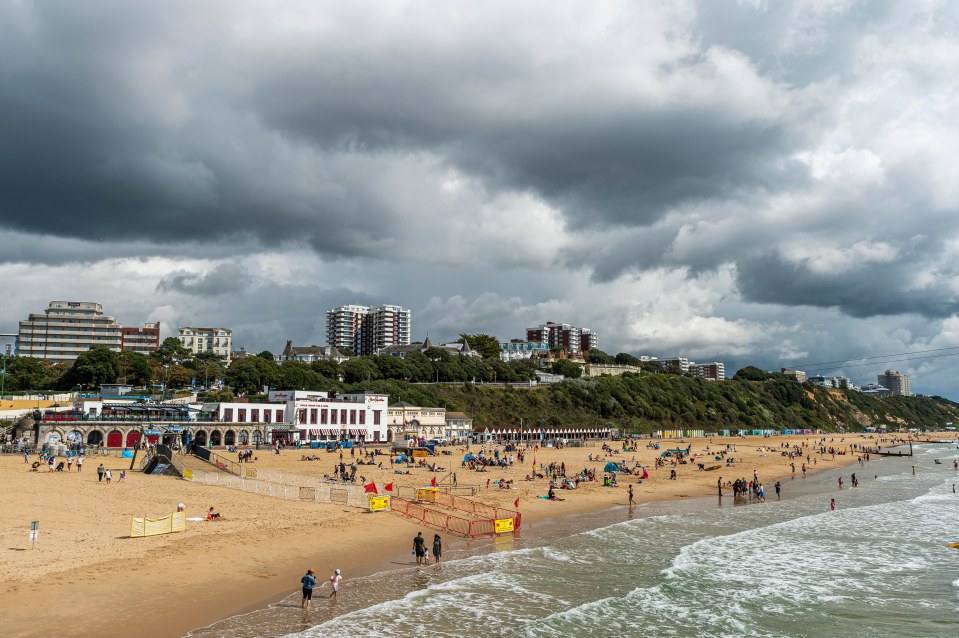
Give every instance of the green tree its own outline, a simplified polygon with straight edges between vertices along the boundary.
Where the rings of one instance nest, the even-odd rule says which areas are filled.
[[[498,359],[500,352],[499,340],[495,337],[482,333],[472,334],[460,333],[459,338],[455,343],[461,343],[468,342],[471,349],[479,353],[483,359],[490,360]]]
[[[380,372],[375,363],[370,360],[374,357],[356,357],[343,362],[341,365],[346,383],[355,383],[376,380],[381,378]]]
[[[183,346],[177,337],[167,337],[160,345],[157,350],[151,353],[150,356],[164,365],[169,365],[186,359],[191,356],[191,352]]]
[[[577,379],[581,377],[582,373],[582,367],[573,362],[565,359],[560,359],[553,363],[551,370],[554,374],[559,374],[571,379]]]
[[[275,361],[274,354],[267,350],[265,350],[260,352],[255,356],[259,358],[271,361]]]
[[[278,365],[273,361],[258,357],[245,357],[233,361],[224,376],[225,383],[239,393],[259,392],[264,387],[275,387],[280,375]]]
[[[144,385],[149,383],[153,373],[148,356],[138,352],[126,350],[120,352],[117,363],[118,369],[118,376],[127,383],[138,385]]]
[[[733,378],[737,380],[758,381],[765,381],[770,377],[770,373],[754,366],[745,366],[736,372]]]
[[[371,357],[379,372],[380,378],[388,379],[409,380],[409,372],[406,367],[404,360],[401,358],[388,355],[380,355]]]
[[[195,376],[196,371],[183,365],[173,364],[166,368],[164,376],[166,386],[173,388],[183,388],[191,385]]]
[[[610,365],[615,363],[614,357],[599,349],[594,348],[589,350],[585,354],[587,359],[591,364],[604,365]]]
[[[636,357],[628,353],[618,353],[615,357],[615,363],[621,365],[626,365],[638,367],[641,365],[641,361]]]
[[[70,368],[60,381],[60,386],[65,389],[73,388],[79,385],[85,388],[96,388],[103,384],[115,383],[119,373],[119,353],[111,350],[104,346],[95,346],[79,354]]]
[[[307,363],[296,361],[286,361],[280,367],[280,373],[278,383],[279,388],[292,390],[318,390],[320,383],[320,376]]]
[[[6,361],[6,369],[5,390],[10,391],[42,390],[62,387],[59,383],[62,373],[48,360],[29,357],[8,357]]]
[[[422,383],[431,381],[434,377],[434,371],[432,362],[421,352],[409,352],[404,359],[405,366],[411,382]]]
[[[311,363],[310,365],[313,370],[324,377],[329,379],[338,381],[342,379],[343,373],[340,364],[335,361],[329,360],[318,360]]]

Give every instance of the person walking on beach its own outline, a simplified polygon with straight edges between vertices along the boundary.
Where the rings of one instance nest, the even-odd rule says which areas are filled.
[[[78,456],[77,461],[77,466],[78,474],[82,469],[83,464],[84,460],[84,457],[82,456]]]
[[[439,564],[441,560],[442,550],[442,540],[439,534],[434,534],[434,537],[432,546],[432,550],[435,561],[435,564]]]
[[[301,608],[306,609],[310,609],[312,598],[312,591],[316,583],[315,572],[311,567],[301,579],[302,587],[302,597]]]
[[[776,497],[777,495],[777,500],[781,500],[781,485],[780,481],[777,480],[774,487],[775,487]]]
[[[417,536],[413,540],[413,551],[416,558],[416,562],[417,566],[421,566],[426,555],[425,542],[422,532],[418,532]]]
[[[105,470],[104,466],[102,463],[98,466],[97,470],[98,476],[98,482],[102,481],[104,476]]]
[[[107,469],[104,474],[105,479],[108,484],[111,482],[112,475],[111,470]]]
[[[332,591],[329,597],[331,599],[335,602],[337,595],[339,589],[342,583],[341,569],[337,568],[331,576],[330,581]]]
[[[635,505],[634,496],[633,486],[630,484],[628,488],[628,502],[629,506],[633,506]]]

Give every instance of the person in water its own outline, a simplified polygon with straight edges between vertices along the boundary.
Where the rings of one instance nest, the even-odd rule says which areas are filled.
[[[830,507],[832,511],[835,511],[837,507],[837,505],[835,499],[831,499],[831,502]]]

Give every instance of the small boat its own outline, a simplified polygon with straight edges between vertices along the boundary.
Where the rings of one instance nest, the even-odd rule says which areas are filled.
[[[959,543],[952,543],[947,545],[948,548],[959,549]]]
[[[709,466],[704,468],[704,471],[711,471],[716,470],[721,468],[722,466],[721,464],[717,464],[715,465]]]

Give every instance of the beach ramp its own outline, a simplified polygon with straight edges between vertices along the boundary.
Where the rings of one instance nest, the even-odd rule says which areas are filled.
[[[175,458],[172,449],[165,445],[160,444],[153,447],[141,466],[143,474],[159,476],[163,475],[170,476],[183,477],[183,467],[181,462]]]

